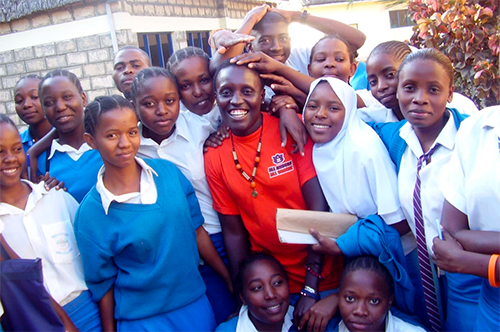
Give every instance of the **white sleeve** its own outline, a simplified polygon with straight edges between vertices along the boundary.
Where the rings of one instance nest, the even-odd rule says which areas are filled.
[[[456,93],[453,93],[453,97],[452,102],[448,103],[447,102],[447,107],[458,109],[459,113],[470,115],[472,115],[478,113],[479,111],[475,104],[474,103],[471,99],[459,93],[454,92]]]
[[[465,191],[465,179],[464,160],[467,160],[466,152],[463,147],[468,143],[465,139],[464,130],[459,130],[457,134],[454,150],[443,174],[445,174],[439,184],[439,188],[448,202],[463,213],[467,214]]]
[[[308,69],[312,47],[306,46],[301,46],[299,47],[292,47],[290,55],[285,64],[294,69],[300,72],[305,75],[309,76]]]

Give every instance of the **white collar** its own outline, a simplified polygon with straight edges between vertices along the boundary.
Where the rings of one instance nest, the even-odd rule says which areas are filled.
[[[433,148],[437,143],[449,150],[453,150],[454,147],[457,130],[452,112],[449,112],[450,115],[448,120],[429,150]],[[399,135],[402,139],[406,141],[409,147],[414,153],[419,158],[423,153],[423,151],[420,143],[412,125],[407,121],[400,129]]]
[[[11,205],[6,203],[0,203],[0,216],[5,215],[15,215],[29,212],[35,207],[37,203],[44,195],[48,194],[43,181],[37,184],[31,182],[23,179],[20,180],[27,184],[31,187],[31,193],[30,193],[24,210]]]
[[[86,152],[93,149],[86,143],[83,143],[80,147],[79,149],[75,149],[75,148],[69,145],[65,144],[61,145],[58,140],[59,139],[54,139],[52,142],[51,147],[51,151],[49,156],[48,159],[51,159],[55,153],[57,151],[65,153],[71,153],[77,155],[81,155]]]
[[[242,305],[241,310],[240,308],[239,316],[235,332],[258,332],[251,320],[249,316],[248,307],[247,305]],[[294,308],[293,306],[289,305],[288,311],[287,311],[282,328],[281,332],[288,332],[293,324],[292,322],[293,318],[293,314]]]
[[[147,194],[152,186],[155,186],[153,175],[158,176],[155,170],[148,165],[144,160],[138,157],[134,157],[136,161],[142,169],[141,174],[140,191],[139,193],[135,192],[121,195],[115,195],[108,190],[104,185],[103,181],[103,177],[105,170],[105,166],[103,165],[98,172],[97,179],[96,189],[100,195],[102,203],[102,205],[106,215],[108,214],[109,208],[112,202],[115,201],[119,203],[123,203],[140,196],[141,204],[151,204],[156,203],[157,195],[149,195]]]
[[[178,136],[183,138],[189,142],[190,134],[188,123],[186,117],[190,117],[192,113],[188,111],[184,111],[179,113],[179,117],[176,121],[174,130],[171,135],[166,139],[165,139],[159,144],[152,139],[145,137],[143,133],[144,125],[139,122],[138,127],[141,140],[141,145],[147,146],[151,146],[162,147],[167,145],[175,141]]]

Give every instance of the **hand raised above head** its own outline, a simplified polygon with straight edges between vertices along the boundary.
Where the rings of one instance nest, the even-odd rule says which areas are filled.
[[[234,33],[230,31],[222,29],[214,32],[211,37],[210,44],[217,49],[218,54],[224,54],[227,50],[229,48],[235,45],[240,44],[245,44],[252,41],[256,38],[247,34]]]
[[[247,53],[239,55],[231,59],[231,63],[235,63],[238,65],[246,65],[250,68],[256,70],[261,73],[266,73],[268,74],[276,72],[280,66],[284,65],[266,54],[262,52],[254,52],[252,53]]]

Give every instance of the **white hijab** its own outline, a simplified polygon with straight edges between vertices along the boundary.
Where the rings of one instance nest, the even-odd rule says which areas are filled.
[[[337,136],[329,142],[323,143],[315,143],[313,150],[313,160],[319,181],[332,212],[353,214],[360,218],[364,218],[371,214],[379,214],[389,225],[403,220],[404,216],[400,208],[397,189],[397,177],[395,168],[384,145],[376,133],[357,116],[357,98],[353,88],[339,79],[328,77],[316,79],[312,84],[305,105],[318,84],[323,81],[327,82],[345,107],[345,118],[341,129]]]

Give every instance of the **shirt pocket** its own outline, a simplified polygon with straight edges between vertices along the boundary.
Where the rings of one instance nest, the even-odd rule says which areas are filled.
[[[80,254],[77,246],[73,228],[70,222],[59,222],[42,226],[43,232],[47,243],[50,254],[54,263],[57,264],[69,264]]]
[[[203,152],[203,148],[185,154],[189,171],[192,177],[187,179],[191,181],[196,181],[201,180],[205,178],[204,161]]]

